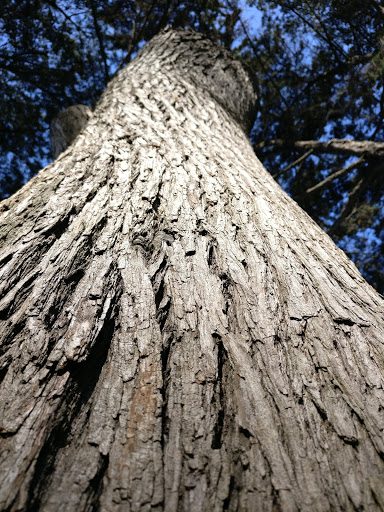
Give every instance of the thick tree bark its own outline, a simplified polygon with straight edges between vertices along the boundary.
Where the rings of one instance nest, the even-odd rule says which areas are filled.
[[[166,30],[146,46],[138,58],[112,80],[86,128],[66,151],[14,196],[1,204],[1,387],[0,510],[101,511],[277,511],[382,510],[384,506],[383,301],[330,239],[278,186],[256,158],[244,131],[250,125],[255,98],[249,77],[225,51],[191,32]]]

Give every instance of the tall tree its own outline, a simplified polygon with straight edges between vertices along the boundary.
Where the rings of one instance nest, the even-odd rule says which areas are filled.
[[[1,218],[1,378],[0,506],[2,510],[84,511],[207,510],[273,511],[380,510],[384,507],[383,378],[383,301],[334,243],[281,189],[258,161],[245,133],[251,128],[256,98],[250,76],[227,51],[191,31],[166,30],[152,40],[132,63],[110,82],[86,128],[58,158],[3,204]]]

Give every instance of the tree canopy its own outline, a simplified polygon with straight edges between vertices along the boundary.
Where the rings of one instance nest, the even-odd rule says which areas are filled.
[[[0,118],[1,171],[0,182],[2,197],[9,195],[51,160],[48,135],[50,122],[59,111],[74,104],[94,105],[110,79],[135,55],[142,45],[167,25],[193,28],[235,52],[253,71],[258,84],[258,114],[251,138],[258,156],[283,187],[325,229],[356,263],[366,278],[380,291],[384,291],[384,248],[382,242],[384,234],[383,186],[381,160],[384,143],[384,93],[383,82],[384,56],[382,45],[384,34],[384,9],[377,0],[362,3],[357,0],[304,0],[250,0],[247,7],[258,8],[262,15],[262,26],[256,29],[248,19],[248,9],[242,10],[237,0],[139,1],[122,0],[28,1],[7,0],[0,5],[0,67],[1,71]]]

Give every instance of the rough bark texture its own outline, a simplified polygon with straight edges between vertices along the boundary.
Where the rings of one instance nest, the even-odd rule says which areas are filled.
[[[383,379],[383,300],[362,278],[354,266],[309,217],[280,189],[256,158],[243,130],[251,121],[255,96],[248,76],[227,53],[194,33],[166,30],[146,46],[138,58],[111,82],[86,128],[72,146],[14,196],[1,204],[1,341],[1,510],[56,511],[321,511],[382,510],[384,506]]]

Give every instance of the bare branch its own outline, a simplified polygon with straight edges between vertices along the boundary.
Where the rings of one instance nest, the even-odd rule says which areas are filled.
[[[313,153],[313,149],[310,149],[310,150],[296,160],[281,171],[273,175],[273,178],[276,179],[300,163],[304,160],[311,154]]]
[[[362,141],[358,141],[350,139],[332,139],[326,142],[313,140],[301,141],[289,141],[281,139],[276,139],[259,143],[255,146],[255,150],[270,146],[272,150],[274,149],[292,147],[296,149],[309,150],[316,152],[336,154],[357,155],[357,156],[368,155],[376,157],[380,157],[384,155],[384,142],[379,142],[366,140]]]
[[[309,194],[317,190],[326,186],[333,181],[341,177],[350,172],[356,168],[365,160],[363,156],[357,160],[353,162],[349,165],[336,171],[323,180],[312,187],[307,189],[304,194]]]

